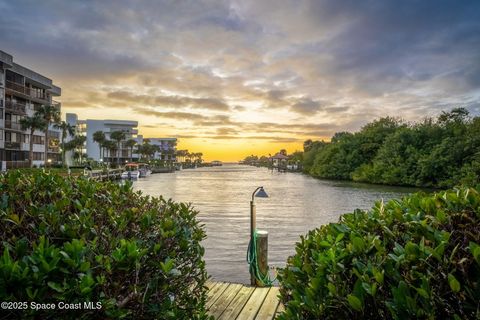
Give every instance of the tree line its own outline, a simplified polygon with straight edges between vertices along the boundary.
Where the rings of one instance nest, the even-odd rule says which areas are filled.
[[[389,117],[381,118],[365,125],[358,133],[344,132],[335,133],[330,142],[308,140],[304,142],[303,169],[305,173],[321,178],[350,180],[380,184],[443,188],[461,184],[475,185],[479,183],[480,171],[480,117],[471,117],[465,108],[457,108],[448,112],[444,112],[436,118],[428,118],[418,122],[409,123],[400,119]]]

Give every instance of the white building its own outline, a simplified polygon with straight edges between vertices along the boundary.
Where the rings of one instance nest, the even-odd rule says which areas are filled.
[[[60,109],[60,103],[53,101],[52,97],[61,95],[61,89],[53,84],[51,79],[18,64],[13,61],[13,56],[0,50],[0,161],[2,170],[10,168],[25,167],[29,165],[28,161],[30,148],[30,132],[21,130],[20,119],[33,115],[42,105],[52,105]],[[40,131],[35,131],[33,137],[33,165],[38,166],[45,164],[45,134]],[[59,147],[59,142],[61,138],[61,132],[52,126],[49,128],[48,159],[53,163],[60,161],[61,157]]]
[[[150,144],[158,146],[159,150],[154,154],[153,159],[158,160],[163,160],[167,162],[174,163],[176,162],[176,154],[177,138],[146,138],[144,139],[142,135],[138,135],[136,140],[139,145],[143,144],[144,140],[148,139]],[[139,155],[134,153],[134,158],[138,159]]]
[[[83,120],[79,120],[76,114],[66,113],[66,121],[71,125],[76,127],[77,134],[81,134],[86,136],[86,143],[85,150],[88,157],[96,161],[100,161],[100,145],[92,139],[95,132],[100,131],[104,132],[107,140],[111,140],[110,134],[118,130],[124,132],[126,137],[124,142],[121,143],[120,148],[115,154],[110,154],[108,150],[104,150],[102,161],[109,162],[116,162],[119,155],[120,159],[120,163],[124,163],[132,158],[131,149],[125,145],[125,141],[137,138],[138,130],[138,121],[122,120],[95,120],[91,119]]]

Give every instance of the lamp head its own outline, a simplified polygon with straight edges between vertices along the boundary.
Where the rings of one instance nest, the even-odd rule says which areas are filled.
[[[262,198],[267,198],[269,197],[267,193],[266,192],[262,186],[255,194],[255,197]]]

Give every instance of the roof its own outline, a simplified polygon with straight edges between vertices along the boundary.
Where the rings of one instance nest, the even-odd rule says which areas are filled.
[[[275,154],[275,155],[270,158],[272,159],[285,160],[289,159],[288,156],[286,156],[280,153],[279,153]]]

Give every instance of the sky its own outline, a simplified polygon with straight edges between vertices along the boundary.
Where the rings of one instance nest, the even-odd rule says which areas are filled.
[[[81,1],[70,0],[12,1],[0,0],[0,49],[14,56],[14,61],[51,78],[62,90],[62,113],[77,113],[80,119],[107,119],[138,120],[140,133],[147,137],[178,137],[178,148],[203,153],[206,160],[238,161],[251,154],[268,155],[284,148],[289,152],[301,150],[304,139],[327,140],[337,131],[355,131],[376,118],[391,115],[411,122],[458,107],[465,107],[474,115],[480,115],[480,0],[434,1],[283,0],[195,1],[129,1],[125,0]]]

